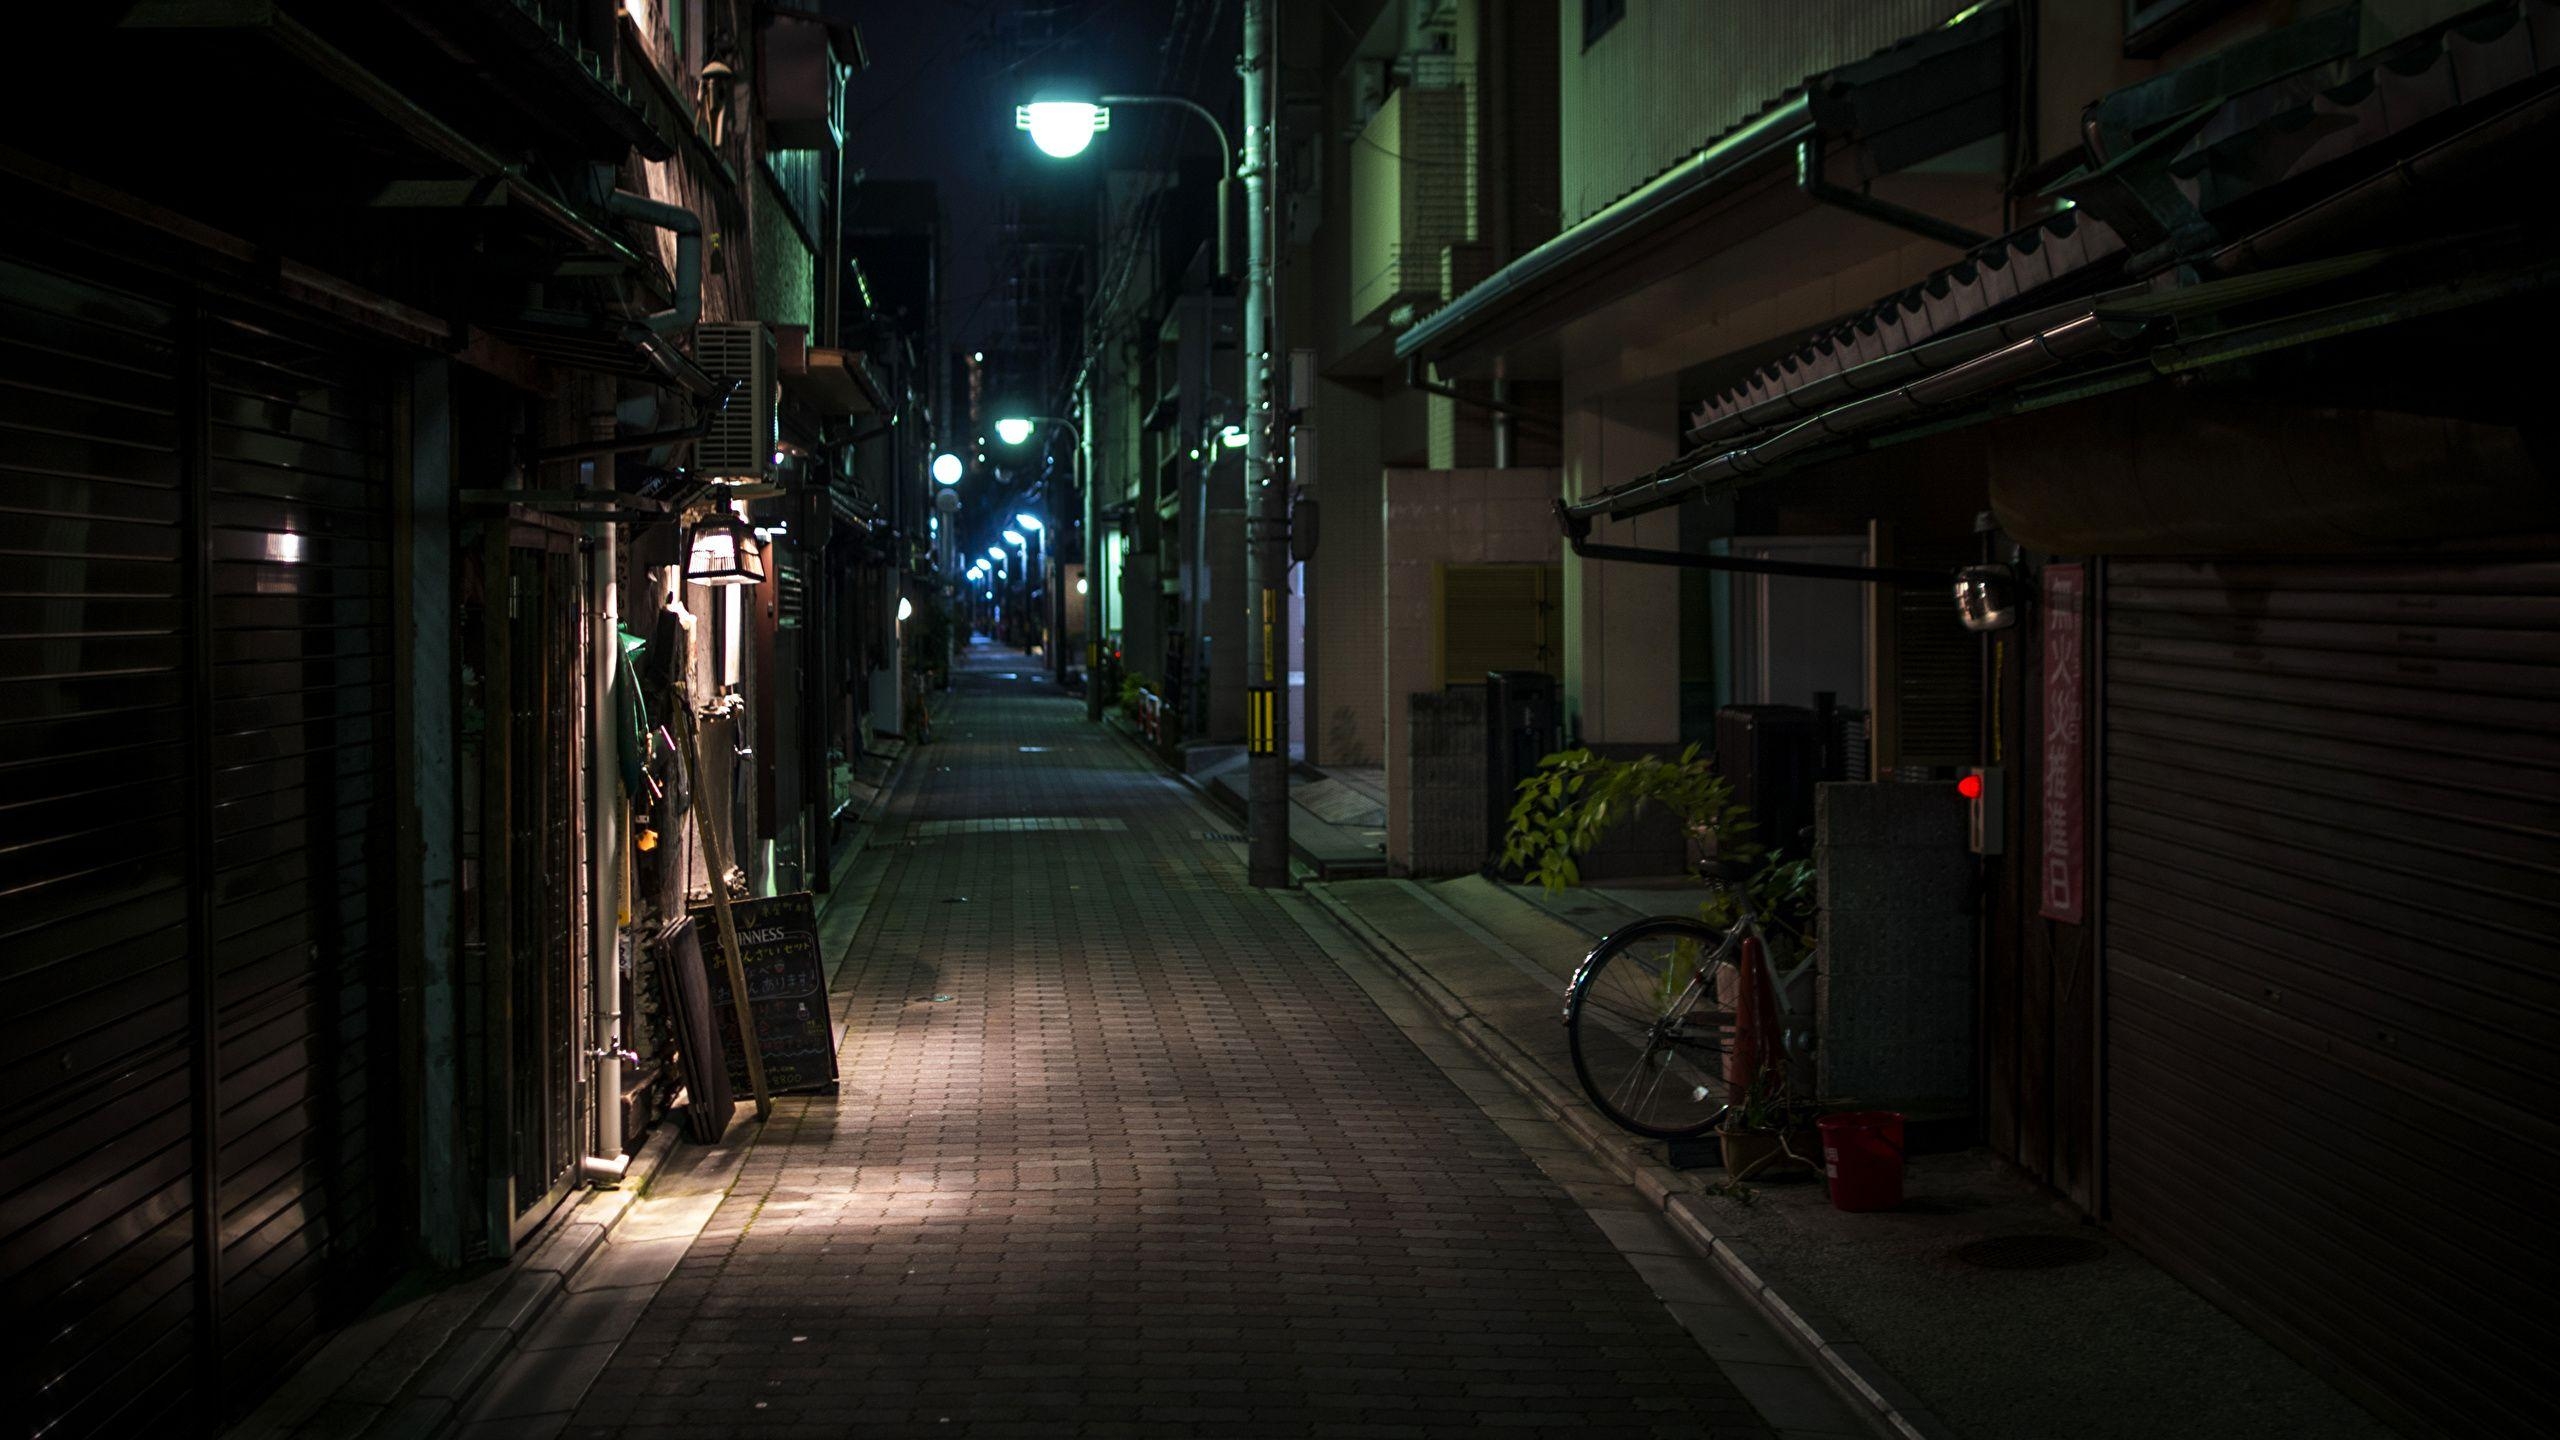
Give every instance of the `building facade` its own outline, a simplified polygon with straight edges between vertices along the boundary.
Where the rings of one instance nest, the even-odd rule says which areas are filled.
[[[97,58],[134,82],[120,97],[37,84],[0,160],[13,233],[0,247],[0,494],[22,556],[0,608],[11,753],[0,798],[0,984],[7,1065],[27,1102],[0,1140],[0,1295],[49,1325],[0,1367],[0,1409],[40,1433],[208,1432],[240,1414],[401,1276],[505,1258],[582,1182],[609,1181],[681,1086],[659,988],[662,942],[721,878],[743,896],[825,889],[839,774],[880,724],[874,675],[899,670],[897,604],[910,572],[930,586],[922,443],[889,448],[890,416],[930,426],[930,405],[839,338],[845,90],[864,62],[856,33],[809,10],[728,0],[432,6],[137,5],[28,21],[29,40]]]

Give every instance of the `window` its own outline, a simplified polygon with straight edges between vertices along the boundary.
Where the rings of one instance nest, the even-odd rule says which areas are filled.
[[[1625,14],[1626,0],[1582,0],[1583,12],[1583,46],[1586,50],[1621,20]]]

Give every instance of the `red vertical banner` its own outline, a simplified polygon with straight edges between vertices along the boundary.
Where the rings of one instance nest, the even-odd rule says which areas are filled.
[[[2085,913],[2085,712],[2086,680],[2084,611],[2086,592],[2085,566],[2075,563],[2047,565],[2042,572],[2043,659],[2043,706],[2039,864],[2040,914],[2046,919],[2080,924]]]

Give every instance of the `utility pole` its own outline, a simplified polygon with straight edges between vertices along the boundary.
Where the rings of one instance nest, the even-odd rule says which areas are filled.
[[[1085,588],[1082,610],[1085,644],[1084,669],[1087,721],[1100,722],[1107,702],[1103,694],[1099,662],[1102,634],[1103,531],[1099,488],[1090,436],[1094,423],[1091,362],[1079,378],[1075,440],[1082,499],[1082,565]]]
[[[1273,239],[1270,220],[1271,118],[1270,0],[1243,0],[1241,60],[1243,128],[1242,165],[1248,233],[1248,257],[1244,303],[1244,346],[1246,412],[1246,625],[1249,880],[1258,887],[1287,887],[1290,879],[1287,706],[1288,658],[1285,585],[1288,567],[1285,492],[1276,482],[1276,411],[1272,398],[1275,373],[1271,344]]]

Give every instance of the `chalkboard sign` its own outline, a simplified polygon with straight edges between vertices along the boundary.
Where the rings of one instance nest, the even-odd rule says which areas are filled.
[[[660,967],[661,987],[675,1032],[678,1056],[686,1077],[688,1127],[694,1141],[708,1145],[720,1139],[732,1117],[734,1106],[729,1078],[732,1067],[743,1063],[722,1056],[723,1039],[706,982],[701,930],[689,919],[672,923],[661,936],[655,950]],[[735,1032],[731,1025],[729,1045],[734,1056]]]
[[[734,903],[730,907],[745,972],[768,1088],[773,1093],[832,1089],[838,1073],[812,894],[803,892]],[[711,1004],[718,1016],[733,1089],[744,1094],[749,1084],[738,1029],[733,991],[718,946],[716,917],[708,905],[691,911],[702,945]]]

